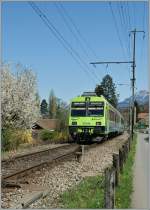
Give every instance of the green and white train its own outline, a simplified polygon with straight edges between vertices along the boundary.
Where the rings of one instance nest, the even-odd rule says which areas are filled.
[[[78,141],[86,139],[92,139],[92,137],[105,137],[112,136],[120,134],[124,132],[124,121],[122,116],[119,111],[112,106],[105,98],[104,96],[97,97],[95,93],[88,92],[86,92],[82,95],[71,100],[70,108],[69,123],[69,132],[72,137],[75,141]]]

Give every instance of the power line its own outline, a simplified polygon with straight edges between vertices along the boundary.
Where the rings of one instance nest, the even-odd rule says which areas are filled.
[[[146,14],[145,16],[146,9],[146,5],[144,1],[143,3],[143,23],[142,21],[143,25],[143,31],[145,28],[145,18]]]
[[[131,55],[130,54],[130,52],[129,43],[128,36],[127,35],[129,30],[128,25],[128,20],[126,12],[125,7],[124,5],[120,3],[120,7],[119,7],[121,15],[122,13],[123,25],[124,31],[125,33],[124,34],[126,42],[127,46],[126,44],[127,54]]]
[[[122,15],[124,20],[124,25],[127,29],[128,31],[128,27],[126,19],[127,20],[126,12],[125,11],[125,7],[123,6],[123,2],[121,3],[120,1]]]
[[[116,30],[117,34],[120,44],[121,47],[123,52],[124,57],[126,57],[126,55],[122,41],[120,36],[118,27],[115,15],[114,14],[113,9],[110,1],[109,4],[112,15],[114,22],[114,23]]]
[[[84,71],[86,74],[90,75],[88,71],[87,72],[87,67],[88,65],[84,62],[80,56],[72,47],[64,38],[62,35],[50,21],[47,17],[37,5],[33,2],[28,2],[32,8],[36,13],[42,20],[44,23],[49,29],[52,33],[63,46],[67,51],[80,66]],[[84,65],[84,67],[83,67],[82,65]],[[93,78],[92,79],[94,82]],[[81,66],[81,62],[82,64]],[[86,67],[85,69],[85,65]],[[93,74],[92,75],[93,77]]]
[[[61,16],[64,22],[71,33],[76,40],[80,45],[80,47],[88,59],[92,59],[89,56],[88,52],[85,49],[82,43],[83,39],[82,41],[81,34],[77,28],[77,27],[70,16],[69,16],[67,12],[61,3],[60,3],[58,7],[57,3],[54,3],[56,8]],[[72,26],[73,26],[76,31],[76,32],[75,34],[68,22],[70,22]],[[93,73],[96,79],[97,77],[98,79],[98,75],[95,72],[93,68]],[[88,47],[90,46],[86,47],[90,50],[92,50]],[[79,39],[78,37],[79,35]]]
[[[131,30],[131,20],[129,7],[128,0],[127,3],[127,9],[129,21],[129,26]]]
[[[85,38],[81,33],[79,29],[72,18],[69,14],[65,8],[60,1],[59,3],[63,11],[70,22],[73,26],[76,32],[79,36],[80,38],[84,43],[91,53],[96,57],[97,57],[96,53],[94,51],[87,41],[86,40]]]
[[[62,10],[63,12],[62,8],[59,7],[55,1],[54,4],[59,13],[63,20],[65,24],[73,36],[80,45],[80,47],[85,55],[88,57],[88,54],[84,48],[84,47],[81,42],[80,40],[74,32],[67,21],[66,17],[63,13]]]
[[[136,3],[135,1],[133,4],[133,11],[134,23],[135,28],[136,26],[136,9],[135,11],[136,4],[135,3]],[[135,5],[134,7],[134,3],[135,4]]]

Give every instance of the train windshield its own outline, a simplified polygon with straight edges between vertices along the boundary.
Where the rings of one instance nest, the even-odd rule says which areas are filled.
[[[83,110],[79,109],[72,109],[71,112],[71,116],[75,117],[76,116],[86,116],[86,110],[84,108]]]
[[[103,116],[104,114],[104,110],[102,106],[101,108],[95,109],[88,109],[88,116]]]

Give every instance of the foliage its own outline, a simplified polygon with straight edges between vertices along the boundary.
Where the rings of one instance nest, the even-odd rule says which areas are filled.
[[[97,85],[95,89],[95,91],[98,97],[99,96],[104,95],[104,91],[102,86],[101,85]]]
[[[53,90],[50,91],[49,100],[49,116],[51,119],[55,119],[56,117],[56,109],[57,105],[56,102],[56,98]]]
[[[54,132],[53,131],[45,130],[45,129],[41,131],[40,134],[40,138],[45,141],[50,140],[52,140],[54,135]]]
[[[69,110],[67,104],[60,99],[57,98],[57,103],[56,114],[56,118],[59,119],[60,125],[60,130],[66,130],[69,116]]]
[[[65,131],[55,131],[54,134],[53,139],[54,137],[54,142],[60,142],[58,143],[68,142],[68,139],[69,135],[67,130],[63,130]]]
[[[40,133],[40,138],[45,141],[50,141],[52,143],[59,143],[68,142],[68,136],[69,136],[67,131],[56,131],[42,130]]]
[[[36,92],[35,97],[36,103],[36,107],[37,105],[38,110],[40,110],[40,97],[38,92]]]
[[[131,145],[131,149],[128,156],[127,160],[124,166],[122,174],[120,174],[119,180],[119,184],[116,189],[115,206],[115,208],[119,208],[123,209],[127,208],[131,208],[131,197],[133,190],[133,167],[135,155],[136,149],[136,136],[135,134],[134,139]]]
[[[103,208],[104,206],[104,190],[102,186],[100,186],[103,179],[103,178],[99,176],[94,176],[96,177],[90,177],[86,178],[78,185],[68,191],[63,193],[61,196],[62,204],[63,204],[63,208],[75,208],[73,209],[82,208]]]
[[[15,66],[16,68],[16,73],[12,73],[10,65],[4,65],[2,66],[1,75],[1,110],[2,128],[5,129],[11,128],[26,129],[31,128],[32,124],[36,121],[39,116],[39,108],[37,105],[37,86],[36,77],[32,70],[24,68],[20,65],[19,64]]]
[[[102,93],[104,97],[115,107],[117,107],[118,101],[118,99],[116,95],[116,88],[114,82],[113,84],[113,80],[111,76],[107,74],[102,80],[101,84],[96,86],[95,91],[98,96],[100,96]]]
[[[32,143],[33,139],[32,140],[32,135],[31,130],[27,130],[19,129],[19,130],[10,128],[8,129],[2,129],[2,150],[6,151],[11,150],[17,149],[18,148],[20,144],[27,143]]]
[[[44,118],[48,116],[48,105],[45,99],[43,99],[41,103],[40,108],[41,114],[43,117]]]

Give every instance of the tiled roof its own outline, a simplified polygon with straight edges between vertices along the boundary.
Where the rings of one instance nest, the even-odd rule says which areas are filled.
[[[38,119],[40,120],[36,121],[34,125],[39,125],[41,128],[49,130],[53,130],[54,129],[55,130],[59,125],[59,120],[57,119]]]

